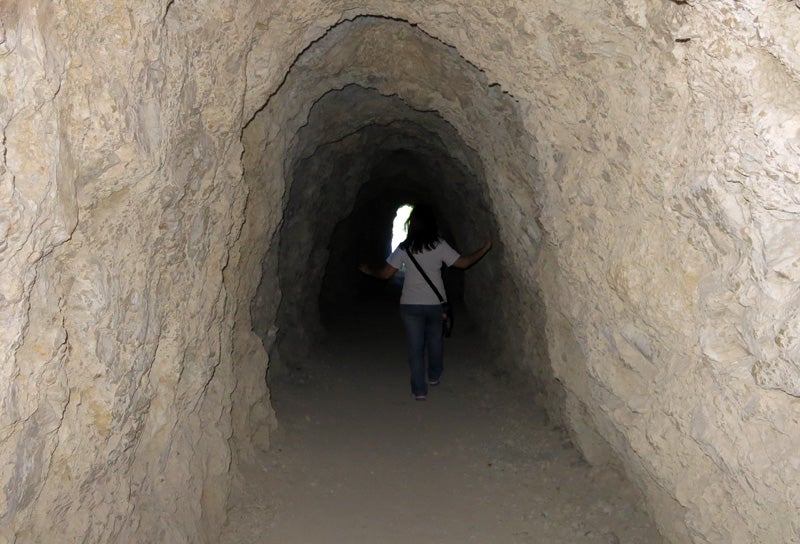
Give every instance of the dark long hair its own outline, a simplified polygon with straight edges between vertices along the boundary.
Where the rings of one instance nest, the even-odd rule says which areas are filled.
[[[406,223],[408,235],[405,241],[401,244],[402,248],[413,253],[419,253],[425,250],[432,250],[438,243],[440,239],[435,213],[430,206],[423,204],[415,205]]]

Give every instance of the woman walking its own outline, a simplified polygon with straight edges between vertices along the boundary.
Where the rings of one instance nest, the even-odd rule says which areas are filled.
[[[441,273],[442,265],[464,269],[468,268],[484,256],[492,247],[491,238],[475,252],[462,256],[440,237],[436,218],[432,208],[426,205],[418,205],[413,208],[407,223],[408,233],[406,240],[387,258],[386,263],[381,269],[362,265],[358,268],[364,273],[382,279],[389,279],[405,265],[405,276],[400,301],[400,315],[407,332],[409,368],[412,394],[416,400],[426,400],[429,385],[438,385],[443,371],[443,343],[442,332],[443,308],[438,296],[418,268],[423,270],[445,302],[446,296]],[[427,369],[425,363],[426,352],[428,357]]]

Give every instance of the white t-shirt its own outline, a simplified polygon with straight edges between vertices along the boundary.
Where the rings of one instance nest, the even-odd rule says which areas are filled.
[[[409,304],[432,305],[439,304],[439,299],[409,257],[404,249],[398,247],[387,259],[387,263],[400,270],[405,264],[405,277],[401,296],[400,304]],[[414,257],[446,300],[446,296],[441,274],[442,263],[449,267],[461,256],[446,241],[440,240],[432,250],[424,250],[419,253],[414,253]]]

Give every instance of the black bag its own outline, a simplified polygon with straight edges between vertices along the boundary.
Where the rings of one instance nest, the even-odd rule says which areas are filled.
[[[447,302],[442,303],[443,317],[442,331],[444,337],[450,337],[451,335],[454,322],[453,307]]]
[[[406,252],[410,259],[434,292],[442,305],[442,333],[444,337],[451,337],[454,322],[454,318],[452,306],[447,302],[413,256],[411,252],[410,248],[406,248]]]

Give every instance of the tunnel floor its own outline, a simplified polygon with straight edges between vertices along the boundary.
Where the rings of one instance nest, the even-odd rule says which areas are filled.
[[[340,319],[331,339],[317,346],[314,358],[291,362],[295,370],[270,384],[280,427],[259,466],[246,468],[243,483],[232,495],[232,508],[220,542],[224,544],[264,543],[299,544],[427,542],[436,543],[663,543],[649,517],[637,508],[640,500],[631,486],[615,472],[586,464],[561,430],[549,426],[543,411],[534,405],[530,389],[506,372],[494,368],[470,336],[470,325],[462,318],[445,347],[445,373],[440,385],[430,390],[427,401],[414,401],[409,392],[402,327],[395,306],[374,301],[351,310],[349,317]]]

